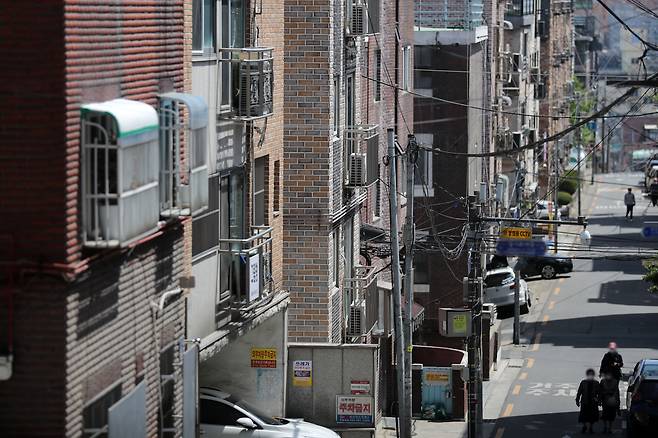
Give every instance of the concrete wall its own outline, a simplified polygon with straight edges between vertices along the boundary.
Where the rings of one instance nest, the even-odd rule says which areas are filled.
[[[377,406],[378,386],[378,374],[377,363],[378,347],[374,345],[356,344],[290,344],[288,351],[287,394],[286,416],[291,417],[301,417],[308,421],[332,428],[346,427],[345,425],[336,423],[336,395],[350,395],[350,385],[352,380],[368,380],[371,384],[371,394],[374,398],[373,406]],[[294,386],[292,379],[293,364],[295,360],[312,360],[312,386],[308,387]]]
[[[285,374],[286,370],[286,335],[287,315],[286,311],[281,311],[254,328],[235,338],[220,352],[207,360],[200,363],[199,372],[199,387],[207,386],[216,387],[246,400],[269,414],[280,416],[284,414]],[[251,348],[275,348],[277,352],[277,365],[275,369],[255,368],[250,368]]]

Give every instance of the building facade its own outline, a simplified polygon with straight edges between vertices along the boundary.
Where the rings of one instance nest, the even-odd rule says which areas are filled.
[[[7,298],[0,313],[3,338],[0,342],[0,428],[5,436],[125,436],[126,429],[145,436],[179,436],[183,431],[182,413],[194,400],[184,400],[182,365],[192,348],[185,338],[185,295],[190,287],[191,211],[206,208],[207,194],[194,178],[205,169],[205,122],[196,118],[206,110],[204,101],[190,94],[190,76],[183,63],[188,50],[184,0],[144,4],[138,0],[115,3],[62,0],[35,3],[28,9],[18,3],[2,9],[5,33],[12,40],[2,42],[1,57],[15,60],[0,73],[3,117],[0,197],[4,211],[1,286]]]

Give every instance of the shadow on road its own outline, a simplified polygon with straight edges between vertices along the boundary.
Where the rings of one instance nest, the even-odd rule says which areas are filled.
[[[565,412],[518,416],[512,416],[499,419],[496,426],[497,429],[505,428],[505,432],[502,436],[505,438],[562,438],[566,436],[573,438],[580,436],[600,436],[602,429],[602,422],[594,425],[595,435],[581,435],[580,430],[581,426],[577,423],[578,419],[578,412],[574,411],[572,412]],[[606,435],[620,437],[625,435],[621,429],[621,419],[618,417],[613,427],[614,435]],[[495,433],[491,436],[496,436]]]
[[[599,297],[587,299],[589,303],[602,303],[617,304],[635,306],[658,306],[658,296],[647,292],[647,284],[642,280],[620,280],[603,283],[600,288]]]

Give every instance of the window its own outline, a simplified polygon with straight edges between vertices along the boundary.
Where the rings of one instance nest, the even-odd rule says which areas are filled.
[[[267,224],[267,183],[268,157],[262,157],[255,160],[254,168],[253,205],[253,225],[259,226]]]
[[[336,138],[340,137],[340,98],[341,94],[340,89],[340,76],[335,76],[333,82],[333,134]]]
[[[221,23],[220,46],[223,48],[240,48],[245,46],[245,12],[243,0],[221,0]],[[231,110],[231,63],[227,62],[221,62],[221,69],[222,78],[221,85],[221,97],[220,104],[223,110]]]
[[[419,149],[414,176],[414,196],[421,197],[434,197],[433,178],[433,152],[426,149]],[[433,134],[416,134],[416,136],[418,143],[433,146]]]
[[[219,182],[220,178],[217,174],[208,179],[209,192],[208,209],[202,213],[193,217],[192,228],[192,253],[193,257],[203,253],[217,246],[219,242]]]
[[[355,123],[355,81],[354,74],[347,75],[346,92],[346,119],[345,124],[349,127],[354,127]]]
[[[221,402],[202,398],[200,401],[200,422],[204,424],[220,425],[225,426],[236,425],[239,418],[245,417],[245,415],[227,404]]]
[[[380,0],[367,0],[368,14],[368,33],[372,34],[380,32]]]
[[[107,437],[108,413],[108,409],[121,399],[121,384],[119,383],[100,396],[90,403],[85,406],[83,410],[83,438],[89,438],[93,437],[98,438]]]
[[[414,255],[414,284],[429,284],[429,254],[422,252],[415,252]]]
[[[174,376],[175,372],[174,365],[176,348],[177,344],[173,343],[167,348],[161,351],[160,355],[161,397],[160,401],[161,405],[158,415],[162,415],[162,421],[157,422],[161,429],[161,437],[175,436],[177,431],[175,427],[175,381]]]
[[[407,91],[411,91],[412,75],[413,68],[411,64],[411,46],[407,46],[402,48],[402,76],[401,80],[402,84],[402,89]]]
[[[220,239],[243,239],[245,234],[244,217],[244,172],[242,168],[221,177],[220,182]],[[221,243],[221,249],[225,251],[220,255],[220,268],[223,275],[220,276],[220,292],[230,291],[235,299],[240,300],[244,299],[246,288],[245,263],[239,255],[227,251],[241,249],[240,244]]]
[[[192,38],[192,51],[198,54],[206,53],[213,53],[215,48],[215,21],[216,17],[215,4],[215,0],[193,0],[192,7],[192,21],[193,25]]]
[[[340,268],[340,229],[336,228],[332,233],[333,247],[332,251],[333,267],[333,286],[337,288],[339,284]]]
[[[374,101],[381,101],[381,77],[382,57],[381,50],[377,49],[375,52],[375,94]]]
[[[381,195],[382,197],[381,188],[381,166],[379,163],[377,166],[377,179],[375,183],[374,198],[374,205],[373,214],[375,218],[381,217]]]
[[[354,219],[353,217],[349,217],[345,222],[343,228],[343,245],[344,267],[344,277],[350,278],[353,276],[354,244],[354,227],[353,223]]]
[[[280,160],[275,160],[274,164],[274,168],[273,173],[274,171],[273,204],[273,211],[278,213],[280,210],[280,198],[281,194],[280,189]]]
[[[522,53],[524,57],[527,57],[528,55],[528,33],[526,32],[523,33],[522,48]]]

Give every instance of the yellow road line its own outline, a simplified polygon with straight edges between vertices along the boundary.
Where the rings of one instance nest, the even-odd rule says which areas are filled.
[[[527,372],[523,372],[521,373],[520,374],[518,380],[526,380],[528,376],[528,373]]]
[[[556,287],[554,291],[554,295],[559,295],[561,290],[561,288],[560,287]]]
[[[543,335],[541,332],[537,334],[535,338],[535,341],[531,349],[531,351],[538,351],[540,346],[541,340]]]
[[[534,358],[528,358],[527,361],[526,367],[528,368],[532,368],[534,366],[535,360]]]
[[[519,395],[521,390],[521,385],[516,385],[513,390],[512,393],[514,395]]]
[[[494,438],[502,438],[503,435],[505,431],[505,428],[499,428],[496,433]]]
[[[550,318],[549,315],[544,315],[542,322],[542,325],[546,326]]]
[[[513,410],[514,405],[511,403],[510,403],[506,406],[505,410],[502,415],[503,417],[507,417],[511,415]]]
[[[553,310],[555,306],[556,302],[554,301],[550,301],[548,306],[548,310]]]

